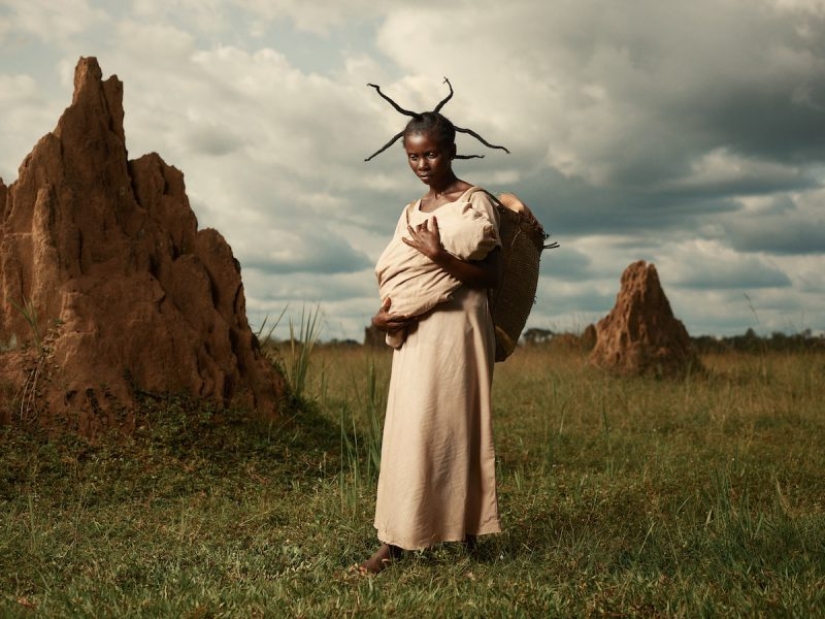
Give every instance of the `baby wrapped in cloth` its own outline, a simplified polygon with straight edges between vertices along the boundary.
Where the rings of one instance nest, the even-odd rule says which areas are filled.
[[[420,210],[420,199],[408,204],[402,213],[391,241],[377,261],[376,271],[382,303],[391,300],[390,313],[395,316],[420,317],[448,299],[462,285],[460,281],[442,269],[429,258],[403,241],[408,235],[407,226],[414,227],[436,216],[442,245],[447,252],[462,260],[468,261],[481,260],[500,243],[497,228],[497,216],[495,207],[487,194],[473,186],[457,200],[439,207],[434,213],[425,213]],[[396,349],[401,347],[407,336],[406,330],[386,334],[386,343]]]

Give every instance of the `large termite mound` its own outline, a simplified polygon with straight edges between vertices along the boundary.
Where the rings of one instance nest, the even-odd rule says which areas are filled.
[[[199,229],[185,191],[183,174],[154,153],[128,160],[123,123],[123,85],[114,75],[104,81],[96,58],[81,58],[75,70],[73,99],[53,131],[42,138],[20,166],[18,179],[7,188],[0,179],[0,399],[0,421],[13,419],[16,414],[43,419],[65,416],[85,432],[129,418],[137,393],[160,394],[183,393],[209,400],[221,407],[232,405],[254,408],[268,415],[275,415],[285,382],[263,355],[247,321],[240,266],[222,235],[214,229]]]
[[[689,335],[682,322],[675,317],[660,282],[655,266],[644,261],[638,261],[628,266],[621,277],[621,286],[614,307],[609,314],[598,322],[595,329],[596,342],[590,356],[591,363],[619,374],[644,374],[669,375],[680,374],[691,368],[699,369],[701,365],[692,345]]]

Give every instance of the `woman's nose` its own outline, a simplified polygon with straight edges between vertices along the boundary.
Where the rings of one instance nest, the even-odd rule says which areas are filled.
[[[425,158],[420,158],[417,163],[417,168],[420,169],[426,169],[429,167],[427,162]]]

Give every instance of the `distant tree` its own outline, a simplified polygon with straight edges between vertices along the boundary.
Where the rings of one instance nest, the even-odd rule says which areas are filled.
[[[530,345],[534,345],[548,342],[555,335],[553,331],[546,329],[534,328],[530,328],[523,333],[523,339],[525,344]]]

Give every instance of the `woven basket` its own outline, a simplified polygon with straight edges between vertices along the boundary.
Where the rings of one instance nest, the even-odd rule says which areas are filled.
[[[496,338],[495,361],[504,361],[514,352],[531,310],[535,302],[541,253],[543,249],[558,246],[555,243],[545,246],[547,235],[540,224],[533,218],[510,209],[497,198],[491,195],[499,215],[499,233],[502,245],[501,256],[502,265],[500,286],[491,291],[490,303]]]

